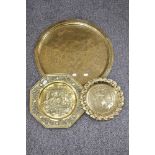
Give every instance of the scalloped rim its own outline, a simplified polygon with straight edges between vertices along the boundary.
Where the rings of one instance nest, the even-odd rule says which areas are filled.
[[[109,120],[115,118],[113,117],[119,115],[119,113],[122,109],[122,107],[124,104],[124,98],[123,91],[122,91],[120,86],[118,86],[118,84],[114,81],[111,79],[101,78],[97,78],[99,79],[95,79],[87,82],[84,86],[81,93],[80,100],[82,106],[86,113],[91,117],[97,120]],[[98,83],[102,84],[100,83],[107,83],[111,85],[111,86],[115,88],[115,89],[119,95],[120,97],[120,101],[115,111],[109,115],[105,116],[100,115],[91,110],[88,105],[86,99],[86,95],[89,90],[89,88],[95,84],[100,84]]]

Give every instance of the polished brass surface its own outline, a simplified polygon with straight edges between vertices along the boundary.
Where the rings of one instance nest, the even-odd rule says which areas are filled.
[[[114,80],[106,79],[99,78],[91,81],[86,84],[85,85],[83,90],[82,91],[81,100],[83,107],[86,111],[86,113],[90,115],[91,117],[96,119],[99,120],[107,120],[111,119],[116,115],[118,115],[121,110],[124,103],[124,99],[122,90],[121,89]]]
[[[30,92],[30,111],[31,113],[44,127],[49,128],[67,128],[73,125],[80,117],[84,112],[84,111],[81,106],[79,98],[81,92],[82,86],[72,78],[72,76],[64,74],[56,74],[52,75],[47,75],[45,76],[39,81],[34,85]]]
[[[111,69],[113,61],[113,51],[112,46],[110,41],[104,33],[99,29],[95,26],[85,21],[81,20],[67,20],[69,21],[64,21],[51,26],[42,33],[36,45],[35,50],[35,57],[36,63],[40,73],[43,75],[45,74],[60,73],[67,73],[71,75],[76,79],[82,84],[85,84],[89,80],[100,76],[105,77],[108,75]]]

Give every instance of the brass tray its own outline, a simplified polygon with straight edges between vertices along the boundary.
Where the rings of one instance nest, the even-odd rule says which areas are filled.
[[[79,98],[81,92],[82,86],[72,78],[72,76],[64,74],[55,74],[53,75],[47,75],[45,76],[33,86],[30,92],[30,113],[46,128],[67,128],[72,126],[80,117],[84,112],[84,111],[81,106]]]
[[[83,108],[86,112],[89,115],[93,118],[97,120],[108,120],[114,118],[114,116],[118,115],[121,110],[122,110],[122,106],[124,105],[124,98],[123,93],[120,87],[121,86],[118,86],[116,82],[110,79],[106,79],[100,78],[99,79],[95,79],[91,81],[90,81],[86,84],[85,84],[81,94],[81,102],[83,106]]]
[[[37,42],[35,48],[35,60],[40,73],[43,75],[45,74],[62,73],[66,73],[72,75],[76,79],[82,84],[84,84],[89,80],[99,77],[106,77],[109,73],[111,69],[113,62],[113,50],[112,45],[110,41],[103,31],[98,28],[92,24],[88,23],[87,21],[79,20],[66,20],[68,21],[63,21],[51,26],[44,31]]]

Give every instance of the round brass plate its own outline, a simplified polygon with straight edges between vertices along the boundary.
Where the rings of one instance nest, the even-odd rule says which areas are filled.
[[[73,125],[80,117],[84,112],[81,105],[80,100],[80,95],[82,88],[81,84],[80,84],[74,80],[72,76],[65,74],[55,74],[51,75],[47,75],[45,76],[33,86],[30,92],[30,111],[31,113],[44,127],[49,128],[67,128]]]
[[[99,29],[85,21],[81,20],[67,20],[69,21],[64,21],[51,26],[42,33],[36,45],[35,50],[35,57],[36,63],[40,73],[43,75],[45,74],[62,73],[66,73],[72,75],[76,79],[82,84],[85,84],[89,80],[98,77],[102,76],[106,77],[109,73],[112,66],[113,60],[113,51],[112,46],[110,41],[104,33]]]
[[[117,84],[116,82],[110,79],[105,79],[99,78],[101,79],[96,79],[85,84],[84,88],[82,91],[81,99],[84,110],[86,110],[86,113],[90,115],[91,117],[96,119],[99,120],[107,120],[111,119],[116,115],[118,115],[121,110],[124,103],[124,99],[122,90],[121,89]]]

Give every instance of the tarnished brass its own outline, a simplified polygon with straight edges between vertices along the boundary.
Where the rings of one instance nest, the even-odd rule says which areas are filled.
[[[88,82],[88,83],[84,85],[84,89],[82,90],[81,97],[81,102],[83,106],[83,109],[87,111],[85,112],[93,118],[99,120],[108,120],[114,118],[114,116],[118,115],[121,110],[123,105],[124,105],[124,98],[123,93],[121,89],[117,84],[116,82],[110,79],[104,79],[100,78]]]
[[[100,29],[93,25],[85,21],[81,20],[68,20],[56,24],[51,26],[44,31],[41,35],[36,45],[35,50],[35,58],[37,67],[42,75],[46,74],[61,73],[66,73],[72,75],[76,79],[82,84],[84,84],[89,80],[93,79],[97,77],[106,77],[109,73],[111,69],[113,62],[113,52],[112,45],[110,41],[105,34]]]
[[[34,85],[30,92],[30,111],[31,113],[44,127],[49,128],[67,128],[73,125],[85,111],[82,108],[79,100],[79,96],[81,92],[82,86],[73,79],[72,76],[64,74],[55,74],[53,75],[47,75],[45,76],[39,81]]]

